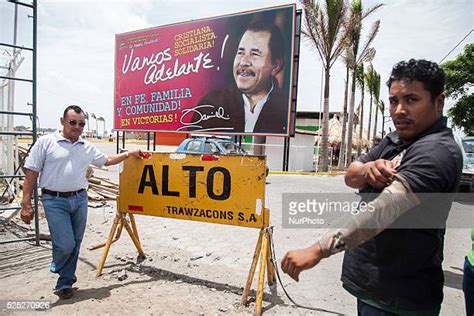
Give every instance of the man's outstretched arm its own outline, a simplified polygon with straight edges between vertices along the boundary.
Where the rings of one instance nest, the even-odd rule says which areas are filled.
[[[128,151],[121,153],[108,157],[108,158],[104,165],[106,166],[115,165],[125,160],[130,156],[132,156],[138,159],[142,159],[142,151],[139,149],[133,149],[135,150]]]
[[[381,194],[370,203],[373,203],[373,212],[365,212],[353,217],[349,217],[343,228],[334,229],[329,231],[316,243],[309,247],[302,249],[289,251],[283,258],[281,262],[281,266],[282,270],[295,280],[299,281],[299,274],[303,271],[311,268],[318,264],[322,259],[337,253],[362,244],[373,238],[382,231],[393,223],[403,214],[420,203],[419,199],[412,191],[408,183],[400,176],[395,176],[395,180],[392,184],[385,188]]]

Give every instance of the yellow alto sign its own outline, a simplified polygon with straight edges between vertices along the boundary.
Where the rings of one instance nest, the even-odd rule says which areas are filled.
[[[267,227],[269,222],[268,211],[264,211],[265,207],[265,177],[266,165],[264,157],[256,156],[225,156],[158,153],[153,153],[150,158],[141,160],[137,159],[129,159],[124,162],[123,169],[120,174],[119,197],[119,211],[137,214],[241,226],[259,228]]]

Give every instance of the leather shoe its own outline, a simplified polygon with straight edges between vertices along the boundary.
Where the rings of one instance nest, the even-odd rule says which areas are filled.
[[[55,294],[61,299],[69,299],[73,297],[73,289],[71,288],[63,288],[63,289],[56,291]]]

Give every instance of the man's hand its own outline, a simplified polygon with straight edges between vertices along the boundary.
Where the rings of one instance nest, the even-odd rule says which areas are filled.
[[[86,174],[86,178],[88,179],[92,178],[92,177],[94,173],[93,169],[90,165],[87,169]]]
[[[133,149],[135,150],[128,151],[130,157],[131,156],[132,156],[138,159],[148,159],[150,158],[152,154],[148,152],[144,152],[140,149]]]
[[[292,278],[296,281],[299,281],[299,274],[304,270],[310,269],[318,264],[322,258],[322,254],[321,249],[319,243],[317,243],[305,249],[294,250],[287,252],[281,261],[281,267],[283,272],[288,274]]]
[[[149,153],[145,153],[143,152],[139,149],[133,149],[135,150],[126,151],[116,155],[108,157],[107,161],[104,165],[106,166],[115,165],[125,160],[129,157],[131,156],[135,158],[140,159],[148,158],[152,155]]]
[[[392,183],[394,179],[394,175],[398,172],[395,169],[395,164],[391,161],[380,159],[370,164],[367,169],[364,175],[366,182],[373,187],[380,189],[384,188]]]
[[[143,157],[144,153],[140,150],[142,149],[133,149],[135,150],[128,151],[129,155],[139,159],[145,158]]]
[[[29,225],[34,217],[33,206],[32,208],[31,200],[23,200],[21,203],[21,207],[20,216],[22,220],[24,223]]]

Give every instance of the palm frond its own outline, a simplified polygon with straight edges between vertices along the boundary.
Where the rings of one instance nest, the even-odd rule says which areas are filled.
[[[361,62],[361,64],[357,65],[355,70],[355,74],[356,84],[360,87],[364,87],[364,81],[365,83],[364,76],[364,66]]]
[[[359,59],[355,62],[361,63],[365,63],[370,62],[374,59],[376,52],[377,51],[373,48],[369,48],[363,52],[359,57]]]
[[[376,76],[374,84],[374,97],[376,101],[377,105],[378,104],[380,100],[379,101],[380,95],[380,90],[381,78],[380,74],[376,72]]]
[[[375,38],[379,30],[380,26],[380,20],[376,20],[372,25],[371,31],[369,33],[366,41],[362,47],[362,49],[358,59],[358,63],[362,61],[362,57],[366,56],[366,53],[365,53],[369,48],[371,44]]]
[[[326,0],[324,7],[312,0],[303,0],[305,19],[304,28],[302,33],[304,38],[310,42],[312,46],[316,48],[321,58],[324,67],[328,69],[332,66],[334,62],[340,55],[344,46],[344,39],[343,25],[346,8],[344,0]]]
[[[375,4],[367,9],[362,13],[361,17],[362,21],[364,19],[371,14],[380,8],[384,6],[384,4]]]
[[[373,92],[373,85],[375,73],[374,69],[372,64],[369,64],[369,65],[366,72],[364,74],[364,79],[366,84],[366,88],[369,93],[372,94]]]

